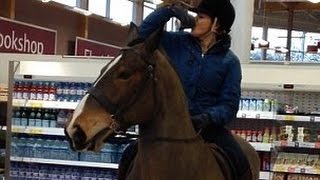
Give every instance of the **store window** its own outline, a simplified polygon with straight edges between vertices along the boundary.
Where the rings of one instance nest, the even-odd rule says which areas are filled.
[[[110,5],[110,17],[111,19],[124,25],[128,24],[132,21],[133,17],[133,2],[126,0],[111,0]]]
[[[107,13],[107,0],[89,0],[88,5],[88,10],[93,13],[101,16],[106,17]]]
[[[252,46],[251,44],[250,61],[276,61],[307,62],[305,63],[313,62],[320,63],[320,30],[318,25],[320,20],[320,8],[319,3],[314,3],[307,1],[303,1],[299,2],[295,1],[278,1],[274,0],[270,1],[260,0],[255,0],[254,18],[253,23],[251,39]]]

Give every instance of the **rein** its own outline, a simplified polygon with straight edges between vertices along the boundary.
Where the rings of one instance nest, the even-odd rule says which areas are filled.
[[[132,106],[142,94],[147,86],[151,81],[155,84],[156,80],[154,73],[155,65],[150,62],[148,58],[144,58],[141,54],[134,49],[129,47],[121,49],[121,51],[125,51],[129,50],[133,52],[143,59],[147,66],[144,73],[145,75],[143,79],[139,85],[138,89],[133,96],[129,95],[126,97],[128,103],[121,106],[110,101],[108,97],[104,95],[102,91],[98,89],[95,85],[90,88],[87,92],[90,95],[108,112],[110,113],[113,121],[109,127],[117,134],[127,134],[120,130],[120,124],[119,120],[122,120],[121,114],[124,114],[128,109],[128,108]],[[189,143],[201,140],[200,136],[201,130],[194,137],[186,138],[181,138],[159,137],[150,137],[138,138],[144,141],[157,142],[155,141],[174,143],[174,142],[185,143]],[[156,101],[155,91],[154,87],[154,98]]]

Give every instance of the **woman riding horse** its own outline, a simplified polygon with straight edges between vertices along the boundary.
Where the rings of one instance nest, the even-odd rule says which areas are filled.
[[[240,88],[241,78],[241,69],[239,60],[236,56],[230,49],[230,39],[229,32],[235,18],[235,11],[229,0],[203,0],[198,7],[189,10],[196,12],[195,25],[192,29],[191,33],[179,32],[163,32],[160,43],[169,57],[180,77],[187,97],[189,110],[192,122],[196,131],[202,130],[201,136],[208,142],[214,143],[223,149],[232,163],[236,171],[237,176],[240,177],[249,172],[249,164],[240,147],[230,132],[224,127],[231,121],[236,118],[241,94]],[[139,29],[139,34],[141,38],[145,38],[159,28],[165,25],[170,18],[175,17],[181,21],[182,26],[187,27],[193,26],[193,18],[188,15],[187,12],[175,6],[166,6],[156,10],[147,17],[142,23]],[[136,142],[128,146],[124,154],[121,164],[126,164],[133,158],[136,151]]]

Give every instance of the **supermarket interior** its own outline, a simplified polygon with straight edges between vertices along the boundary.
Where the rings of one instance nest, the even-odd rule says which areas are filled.
[[[125,133],[116,135],[106,142],[99,152],[83,151],[73,151],[65,134],[66,122],[71,119],[79,103],[93,85],[100,74],[101,69],[118,55],[122,47],[126,46],[130,22],[140,25],[145,18],[156,9],[166,4],[176,3],[185,8],[197,6],[202,0],[0,0],[0,179],[17,180],[116,180],[121,157],[128,144],[139,139],[139,125],[130,126]],[[233,134],[239,136],[249,143],[256,151],[260,160],[259,180],[320,180],[320,79],[320,0],[230,0],[234,7],[236,14],[235,20],[231,28],[231,49],[240,60],[242,74],[241,95],[237,117],[226,126]],[[181,31],[179,18],[172,17],[165,25],[165,30],[175,32]]]

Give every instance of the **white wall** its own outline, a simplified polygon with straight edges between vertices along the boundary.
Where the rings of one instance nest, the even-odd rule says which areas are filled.
[[[250,54],[251,36],[251,31],[253,20],[254,4],[254,0],[231,0],[231,1],[235,8],[236,12],[236,18],[231,30],[232,43],[231,48],[238,56],[241,62],[244,63],[249,63]]]

